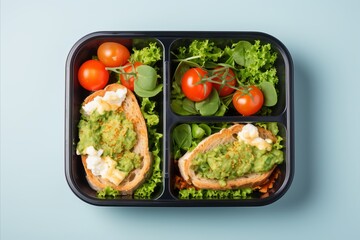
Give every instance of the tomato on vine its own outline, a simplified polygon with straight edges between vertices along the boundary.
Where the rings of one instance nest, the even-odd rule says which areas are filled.
[[[260,110],[263,105],[264,101],[264,97],[262,92],[258,87],[254,86],[250,86],[248,87],[241,87],[234,93],[232,101],[234,106],[238,112],[244,116],[248,116],[252,115],[256,113]]]
[[[95,91],[101,89],[105,87],[109,80],[109,74],[105,67],[105,65],[101,62],[97,60],[88,60],[81,65],[78,71],[78,79],[81,86],[86,89],[90,91]]]
[[[124,45],[114,42],[105,42],[100,45],[97,50],[97,56],[100,61],[107,67],[116,67],[124,65],[128,60],[130,56],[130,52],[129,51]]]
[[[181,80],[181,87],[182,91],[187,98],[195,102],[198,102],[206,99],[210,94],[212,90],[212,83],[206,80],[208,72],[202,69],[203,68],[195,67],[197,68],[192,68],[186,71]]]
[[[227,68],[219,66],[220,67],[216,67],[213,71],[214,77],[212,80],[220,83],[213,83],[213,87],[218,91],[220,97],[228,96],[236,90],[232,87],[235,87],[236,83],[236,78],[234,72],[229,68]]]
[[[121,84],[128,88],[129,90],[134,91],[134,82],[136,78],[136,68],[143,64],[140,62],[136,62],[133,64],[129,63],[125,65],[123,69],[124,73],[120,73],[120,80]]]

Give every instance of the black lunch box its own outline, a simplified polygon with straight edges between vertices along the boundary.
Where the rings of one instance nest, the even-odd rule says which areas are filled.
[[[290,53],[280,41],[272,36],[261,32],[174,32],[170,31],[158,32],[153,31],[135,32],[106,31],[92,33],[80,39],[70,50],[66,63],[65,124],[65,174],[67,182],[74,194],[87,203],[100,206],[190,206],[260,206],[269,204],[274,202],[283,196],[290,186],[294,175],[294,142],[293,65]],[[121,43],[131,49],[134,42],[139,46],[150,41],[157,42],[163,49],[163,58],[159,68],[163,75],[163,92],[156,97],[157,103],[162,106],[159,115],[163,137],[161,142],[162,172],[163,181],[161,187],[157,188],[152,199],[134,199],[128,196],[111,199],[98,199],[95,192],[88,184],[80,157],[76,153],[76,144],[78,140],[78,125],[80,117],[80,110],[82,102],[91,92],[85,90],[78,84],[77,73],[81,64],[96,54],[97,48],[101,43],[111,41]],[[199,199],[180,199],[174,189],[176,169],[176,163],[171,157],[172,146],[171,141],[171,132],[174,126],[183,123],[203,123],[214,123],[225,122],[232,123],[236,122],[241,123],[274,122],[278,123],[280,135],[284,138],[284,162],[279,167],[282,173],[273,186],[274,191],[267,198],[233,199],[213,199],[209,200]],[[270,43],[273,50],[277,52],[278,58],[275,63],[279,80],[278,89],[278,101],[270,116],[242,116],[236,113],[220,117],[212,116],[208,117],[200,116],[181,116],[174,113],[170,107],[170,95],[172,78],[176,67],[171,52],[180,46],[186,46],[194,39],[210,39],[220,46],[241,40],[253,42],[258,39],[263,43]]]

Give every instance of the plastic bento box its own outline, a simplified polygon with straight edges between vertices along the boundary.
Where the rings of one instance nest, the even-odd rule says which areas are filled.
[[[261,206],[273,203],[283,196],[290,186],[294,175],[294,144],[293,65],[290,53],[280,41],[272,36],[260,32],[129,32],[111,31],[113,32],[95,32],[81,38],[70,50],[66,63],[65,162],[65,173],[67,182],[74,194],[87,203],[100,206],[198,206]],[[79,139],[79,124],[81,117],[81,107],[84,99],[93,92],[86,90],[79,84],[78,73],[80,66],[87,60],[96,59],[98,47],[105,42],[115,42],[126,46],[130,52],[147,48],[151,45],[159,50],[161,57],[152,67],[156,70],[158,84],[162,86],[161,91],[154,96],[137,97],[144,114],[156,114],[159,122],[152,126],[148,125],[149,137],[149,151],[154,154],[151,169],[144,182],[132,194],[122,195],[112,189],[105,191],[95,191],[89,184],[81,158],[77,150]],[[263,127],[276,126],[276,134],[281,144],[280,150],[284,160],[276,166],[270,177],[257,186],[244,185],[238,189],[215,190],[211,189],[201,189],[182,179],[177,162],[187,151],[191,151],[203,139],[234,124],[249,124]],[[252,45],[260,54],[266,54],[267,49],[277,58],[272,61],[272,66],[262,66],[262,76],[256,75],[247,77],[272,77],[278,79],[275,88],[277,100],[273,105],[262,108],[257,114],[245,115],[240,114],[233,105],[231,97],[221,96],[215,91],[216,105],[214,110],[214,102],[204,104],[190,101],[179,90],[180,80],[186,70],[195,67],[201,67],[215,70],[218,66],[229,69],[237,64],[249,61],[243,66],[249,65],[251,61],[239,53],[231,59],[227,58],[226,62],[221,61],[226,54],[231,55],[235,48],[237,52],[247,51]],[[120,76],[113,71],[110,75],[108,84],[120,82]],[[207,62],[200,56],[205,47],[214,58]],[[200,55],[189,57],[197,51]],[[263,60],[271,55],[263,55]],[[154,105],[154,109],[146,109]]]

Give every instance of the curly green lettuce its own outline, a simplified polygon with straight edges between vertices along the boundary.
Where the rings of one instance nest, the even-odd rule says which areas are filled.
[[[156,110],[156,102],[148,97],[140,97],[139,100],[141,103],[141,110],[146,122],[148,133],[149,145],[149,149],[152,154],[153,162],[151,171],[151,175],[140,187],[135,190],[134,195],[134,199],[150,199],[153,195],[157,188],[161,185],[162,181],[161,158],[160,154],[161,148],[161,140],[163,136],[159,129],[159,114]],[[138,50],[135,48],[133,48],[133,53],[130,58],[130,61],[133,62],[139,61],[146,65],[155,66],[155,69],[158,70],[155,65],[162,57],[162,50],[155,42],[151,42],[148,46]]]
[[[109,186],[108,186],[103,189],[97,192],[97,197],[101,199],[107,199],[111,198],[113,199],[117,198],[120,194],[121,193],[117,190],[116,190]]]
[[[183,189],[179,190],[179,198],[182,199],[247,199],[251,198],[251,195],[253,191],[251,188],[245,188],[233,190],[211,190],[201,189],[197,190],[194,188],[190,188],[186,189]]]
[[[159,186],[162,182],[161,157],[160,158],[161,142],[161,138],[164,136],[158,131],[159,117],[158,113],[155,111],[156,107],[156,102],[151,100],[148,98],[141,98],[141,110],[145,119],[148,131],[149,144],[149,148],[152,154],[153,160],[152,168],[151,172],[152,174],[150,178],[145,181],[139,188],[135,190],[134,195],[134,199],[150,199],[155,191]]]
[[[208,61],[215,62],[219,60],[222,56],[224,52],[221,48],[217,47],[214,42],[207,40],[198,41],[200,40],[195,40],[191,42],[191,43],[187,48],[183,46],[178,48],[178,53],[173,55],[175,55],[179,59],[185,60],[186,59],[190,60],[194,63],[199,64],[197,65],[204,66]]]
[[[162,57],[162,51],[160,47],[154,42],[150,42],[148,47],[143,47],[145,48],[139,49],[133,48],[133,52],[130,57],[130,62],[134,63],[135,62],[140,62],[144,64],[145,65],[154,66]]]

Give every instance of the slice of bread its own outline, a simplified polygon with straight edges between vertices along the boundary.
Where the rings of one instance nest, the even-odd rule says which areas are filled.
[[[192,165],[192,161],[198,154],[202,154],[207,151],[212,149],[217,146],[221,144],[231,143],[232,142],[237,141],[237,135],[242,129],[244,125],[240,124],[236,124],[232,126],[209,136],[199,143],[197,147],[190,152],[188,152],[183,156],[179,159],[178,164],[181,176],[189,183],[200,189],[207,189],[220,190],[233,189],[245,187],[254,187],[259,185],[263,183],[271,174],[275,167],[269,171],[264,173],[255,173],[246,175],[242,177],[236,179],[228,180],[227,181],[225,186],[221,186],[218,180],[208,179],[199,177],[194,171],[191,166]],[[258,127],[259,136],[264,139],[270,139],[274,142],[276,141],[276,137],[269,131]]]
[[[143,116],[135,95],[129,90],[128,90],[124,101],[121,106],[125,114],[126,118],[132,122],[137,136],[137,141],[132,151],[140,155],[142,159],[142,163],[140,167],[131,171],[127,177],[118,185],[116,185],[109,181],[98,176],[93,175],[91,170],[88,169],[86,161],[88,155],[82,155],[81,157],[84,168],[86,172],[86,178],[92,188],[97,191],[109,186],[118,191],[123,195],[133,194],[131,193],[142,184],[149,174],[152,162],[152,159],[149,151],[147,127]],[[92,101],[97,96],[104,96],[107,91],[116,91],[121,88],[126,88],[122,85],[118,84],[111,84],[102,90],[97,91],[88,96],[84,101],[83,105]]]

